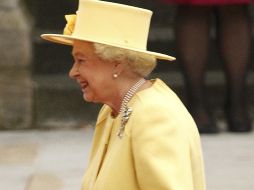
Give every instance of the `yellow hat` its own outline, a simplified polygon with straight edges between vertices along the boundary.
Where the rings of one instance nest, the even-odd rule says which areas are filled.
[[[155,52],[147,51],[147,42],[152,11],[144,9],[126,5],[115,3],[96,0],[79,0],[79,7],[76,15],[68,15],[66,18],[68,22],[66,26],[63,34],[45,34],[41,35],[42,38],[53,42],[69,45],[72,45],[74,40],[79,40],[104,44],[112,46],[131,50],[152,55],[159,59],[169,60],[171,61],[176,59],[171,56]]]

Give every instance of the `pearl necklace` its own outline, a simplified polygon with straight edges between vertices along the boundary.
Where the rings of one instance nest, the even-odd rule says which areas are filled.
[[[122,102],[119,113],[122,114],[121,123],[121,125],[118,133],[118,137],[121,138],[122,138],[125,126],[132,112],[132,108],[127,106],[128,103],[133,96],[136,92],[146,81],[146,80],[142,78],[131,87],[125,95]]]

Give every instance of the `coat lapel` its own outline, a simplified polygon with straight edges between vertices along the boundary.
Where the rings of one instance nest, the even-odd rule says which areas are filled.
[[[111,132],[112,128],[113,120],[114,119],[109,116],[108,117],[104,117],[97,121],[96,128],[98,135],[95,136],[95,142],[99,144],[95,145],[98,147],[96,152],[92,153],[94,154],[92,160],[91,159],[92,164],[90,180],[90,188],[88,189],[93,189],[95,183],[98,175],[99,173],[105,157],[106,151],[107,153],[107,148]]]

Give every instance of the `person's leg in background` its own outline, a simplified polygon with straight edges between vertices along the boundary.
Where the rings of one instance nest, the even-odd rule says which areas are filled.
[[[247,5],[230,5],[226,6],[222,6],[218,7],[218,34],[220,45],[220,50],[224,63],[225,70],[226,74],[227,84],[227,93],[226,112],[228,123],[228,130],[235,132],[246,132],[251,130],[251,123],[250,119],[248,115],[248,111],[246,101],[246,78],[250,61],[251,51],[251,25],[250,19],[248,13],[248,9]]]
[[[177,57],[178,61],[182,67],[185,79],[186,88],[188,105],[187,106],[194,119],[197,124],[200,133],[214,133],[219,132],[215,122],[212,117],[207,104],[207,96],[206,98],[204,83],[205,69],[207,62],[209,50],[211,15],[213,11],[213,8],[208,6],[196,6],[180,5],[177,6],[176,19],[176,31],[175,29],[176,41]]]

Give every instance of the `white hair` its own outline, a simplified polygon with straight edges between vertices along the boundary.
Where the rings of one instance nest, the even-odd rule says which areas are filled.
[[[144,53],[134,51],[126,49],[111,46],[98,43],[94,43],[95,51],[95,52],[101,59],[111,61],[116,61],[120,63],[127,64],[131,71],[138,75],[142,77],[145,77],[149,75],[153,70],[156,66],[156,59],[154,56]]]

